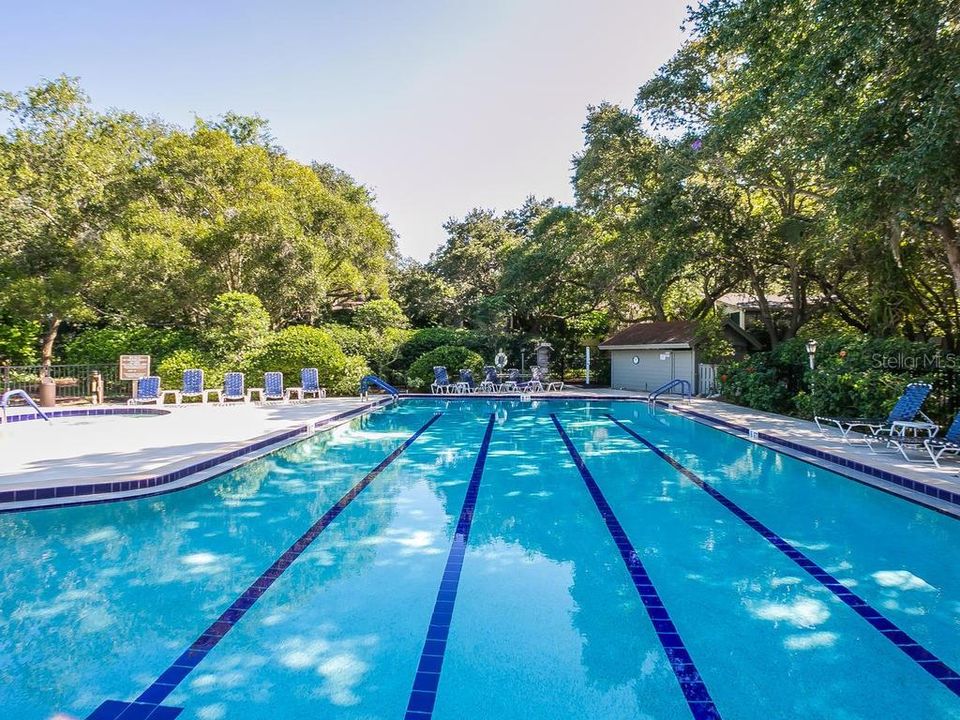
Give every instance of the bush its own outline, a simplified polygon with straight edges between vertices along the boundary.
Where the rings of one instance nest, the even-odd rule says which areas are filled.
[[[39,322],[0,315],[0,365],[32,365],[40,361],[39,342],[41,327]]]
[[[486,344],[483,338],[468,330],[439,327],[431,327],[414,331],[398,348],[397,359],[392,363],[392,367],[402,372],[408,371],[416,360],[426,353],[442,346],[459,346],[468,348],[472,350],[486,350]]]
[[[367,302],[356,310],[353,317],[353,325],[358,328],[376,333],[382,333],[389,328],[396,328],[401,329],[409,327],[409,320],[401,308],[393,299],[379,299]]]
[[[64,362],[74,364],[116,364],[121,354],[144,354],[152,356],[152,367],[156,367],[167,357],[177,351],[195,347],[198,341],[194,335],[180,330],[160,329],[141,327],[109,327],[83,330],[64,345],[63,354]]]
[[[210,351],[224,362],[239,363],[256,353],[266,341],[270,332],[270,317],[257,296],[248,293],[228,292],[217,296],[210,307],[204,325],[204,339]]]
[[[288,386],[299,385],[301,368],[317,366],[320,383],[332,391],[343,386],[348,368],[348,359],[329,333],[314,327],[300,325],[288,327],[269,336],[261,350],[246,363],[245,368],[249,374],[248,384],[258,386],[263,373],[269,371],[281,371],[284,375],[284,383]],[[356,372],[355,364],[350,367],[350,372]]]
[[[465,347],[459,346],[445,345],[425,353],[412,364],[408,373],[408,382],[410,386],[422,390],[427,390],[434,380],[433,366],[445,366],[452,380],[456,379],[458,370],[465,368],[470,369],[479,382],[483,361],[481,356]]]
[[[369,358],[374,353],[378,341],[376,334],[346,325],[333,323],[320,327],[323,331],[328,333],[346,355],[354,355]]]
[[[363,357],[352,355],[346,356],[346,363],[340,380],[328,387],[329,393],[337,395],[354,395],[358,393],[360,381],[365,375],[371,374],[371,370]]]
[[[807,417],[818,415],[885,417],[908,382],[931,382],[935,387],[923,410],[939,421],[945,421],[960,400],[957,374],[950,356],[944,355],[934,345],[909,341],[903,338],[875,339],[845,334],[817,338],[816,370],[811,371],[805,346],[807,338],[796,338],[783,342],[774,351],[755,353],[745,360],[722,364],[719,369],[721,396],[724,400],[763,410]]]

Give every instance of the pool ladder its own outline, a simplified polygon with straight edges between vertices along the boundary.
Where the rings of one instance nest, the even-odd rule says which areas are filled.
[[[649,404],[654,404],[660,396],[675,388],[679,387],[681,399],[685,397],[689,400],[692,398],[692,386],[690,382],[684,379],[675,378],[655,389],[647,398]]]
[[[45,413],[40,408],[24,390],[20,389],[14,389],[3,393],[0,397],[0,411],[3,411],[0,415],[0,424],[5,424],[7,421],[7,409],[10,399],[17,397],[22,399],[39,414],[40,417],[49,422],[52,419]]]

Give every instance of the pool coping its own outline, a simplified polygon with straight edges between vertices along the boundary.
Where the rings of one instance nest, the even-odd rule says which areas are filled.
[[[217,454],[198,462],[182,461],[169,465],[159,473],[113,478],[107,481],[57,485],[43,484],[0,491],[0,514],[137,499],[169,493],[195,486],[284,447],[378,409],[393,401],[391,397],[382,397],[361,406],[344,411],[328,417],[315,417],[302,424],[233,443],[224,443]],[[90,408],[92,409],[55,411],[54,417],[74,416],[140,414],[169,414],[170,411],[151,408]]]

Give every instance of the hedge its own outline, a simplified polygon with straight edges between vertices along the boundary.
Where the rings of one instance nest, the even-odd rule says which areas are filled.
[[[434,380],[433,366],[443,366],[447,368],[451,380],[457,380],[459,370],[464,368],[472,370],[475,378],[479,382],[483,364],[483,360],[481,356],[465,347],[445,345],[425,353],[412,364],[408,373],[408,384],[420,390],[427,390]]]

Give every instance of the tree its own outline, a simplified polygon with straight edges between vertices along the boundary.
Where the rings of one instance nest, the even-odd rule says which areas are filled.
[[[42,362],[47,368],[53,360],[54,346],[62,322],[95,318],[89,295],[97,279],[95,258],[102,248],[103,235],[123,197],[119,192],[138,164],[144,160],[147,126],[133,115],[121,113],[96,113],[76,80],[62,76],[18,93],[0,93],[0,107],[8,116],[9,128],[0,139],[0,299],[11,313],[24,319],[43,323]]]

